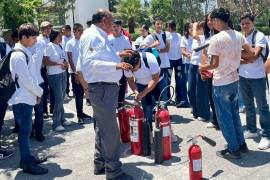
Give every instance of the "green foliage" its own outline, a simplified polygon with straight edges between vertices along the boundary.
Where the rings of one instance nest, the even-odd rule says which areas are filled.
[[[262,27],[257,27],[258,30],[262,32],[266,35],[270,35],[270,30],[269,26],[260,26]]]

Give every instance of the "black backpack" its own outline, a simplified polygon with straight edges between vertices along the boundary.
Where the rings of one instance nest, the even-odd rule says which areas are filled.
[[[161,63],[161,60],[159,56],[160,55],[156,55],[158,54],[152,51],[154,51],[154,48],[143,48],[145,49],[140,49],[141,53],[142,53],[142,57],[146,67],[149,69],[149,65],[147,59],[146,52],[148,52],[152,54],[156,57],[159,67]],[[157,51],[156,48],[155,51]]]
[[[166,47],[166,32],[163,32],[162,37],[163,40]],[[159,40],[156,34],[152,34],[152,36],[154,40],[158,40],[159,42]]]
[[[2,42],[0,42],[0,58],[1,60],[4,56],[5,58],[6,52],[6,43]]]
[[[267,42],[266,45],[266,49],[265,47],[266,51],[264,56],[261,52],[260,56],[263,58],[263,62],[266,62],[267,59],[269,54],[269,47]],[[255,48],[255,43],[256,35],[258,31],[256,30],[254,30],[254,32],[252,36],[252,48]]]
[[[10,69],[10,62],[11,54],[14,52],[21,52],[25,55],[27,64],[28,64],[29,60],[27,54],[21,50],[19,49],[14,49],[6,55],[0,62],[0,95],[1,93],[0,100],[2,102],[7,102],[15,92],[16,88],[19,88],[18,79],[18,78],[19,77],[15,76],[15,80],[13,80],[12,75]]]

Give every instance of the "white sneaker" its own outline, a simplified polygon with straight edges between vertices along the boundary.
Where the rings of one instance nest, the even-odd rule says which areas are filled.
[[[245,139],[249,139],[258,137],[258,133],[256,132],[257,133],[253,133],[247,130],[247,131],[244,132],[244,137]]]
[[[205,127],[210,128],[215,128],[216,126],[211,122],[207,123],[207,126]]]
[[[201,117],[198,117],[198,120],[201,121],[207,121],[207,120]]]
[[[56,131],[58,132],[65,131],[65,128],[61,125],[60,125],[56,127],[55,130]]]
[[[269,148],[270,146],[270,140],[268,138],[264,137],[262,137],[259,143],[258,148],[258,149],[263,150],[265,150]]]
[[[245,113],[246,111],[246,110],[245,106],[239,108],[239,113]]]
[[[69,126],[73,123],[70,121],[64,121],[63,124],[65,126]]]

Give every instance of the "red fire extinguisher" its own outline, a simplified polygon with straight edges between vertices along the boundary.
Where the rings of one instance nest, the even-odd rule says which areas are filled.
[[[142,153],[142,126],[144,118],[144,113],[142,108],[137,104],[132,108],[129,109],[130,130],[131,150],[132,154],[137,155],[141,155]]]
[[[199,135],[195,137],[191,137],[191,139],[187,142],[192,141],[192,145],[190,146],[188,151],[189,161],[189,170],[190,180],[201,180],[203,179],[202,172],[202,153],[201,149],[199,145],[197,145],[197,138],[200,137],[206,142],[212,146],[215,146],[216,144],[216,142],[209,138],[205,136],[203,136]]]
[[[129,114],[129,110],[130,110],[127,106],[123,106],[119,108],[118,109],[118,117],[120,133],[120,138],[122,143],[129,143],[130,141],[130,129]]]
[[[160,125],[155,125],[160,128],[162,133],[162,136],[163,160],[170,160],[172,156],[171,130],[170,116],[168,110],[162,105],[158,105],[158,108],[155,115],[155,121]]]

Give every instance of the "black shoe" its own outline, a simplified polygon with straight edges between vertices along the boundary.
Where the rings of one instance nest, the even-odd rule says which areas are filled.
[[[189,103],[183,101],[181,102],[175,106],[178,108],[189,108],[190,107]]]
[[[241,153],[247,153],[249,150],[246,143],[245,143],[241,145],[239,149]],[[226,150],[228,147],[227,143],[224,147],[225,147]]]
[[[92,117],[84,113],[82,113],[82,115],[80,117],[86,120],[91,120],[92,118]]]
[[[3,160],[8,158],[12,156],[13,154],[14,156],[14,152],[13,151],[5,150],[1,150],[0,148],[0,160]]]
[[[41,133],[35,135],[35,139],[40,142],[43,142],[45,139],[44,135]]]
[[[82,118],[78,117],[78,124],[83,125],[81,124],[85,124],[85,120]]]
[[[228,159],[240,159],[241,157],[240,151],[239,150],[237,151],[228,151],[230,150],[226,148],[226,149],[219,151],[216,152],[216,155],[223,158]]]
[[[48,169],[41,167],[33,163],[28,165],[21,164],[21,167],[24,173],[28,173],[34,175],[39,175],[46,174],[48,173]]]
[[[18,127],[14,127],[16,128],[13,128],[12,132],[14,133],[18,133],[19,131]]]
[[[133,177],[125,173],[123,173],[119,176],[114,178],[109,178],[111,179],[107,178],[107,180],[133,180]]]
[[[105,173],[105,168],[101,169],[96,169],[95,167],[94,171],[94,175],[104,175]]]
[[[35,164],[39,164],[43,163],[47,161],[47,160],[46,156],[45,158],[34,158],[34,162]]]
[[[89,99],[86,99],[86,104],[87,106],[91,106],[91,103]]]

